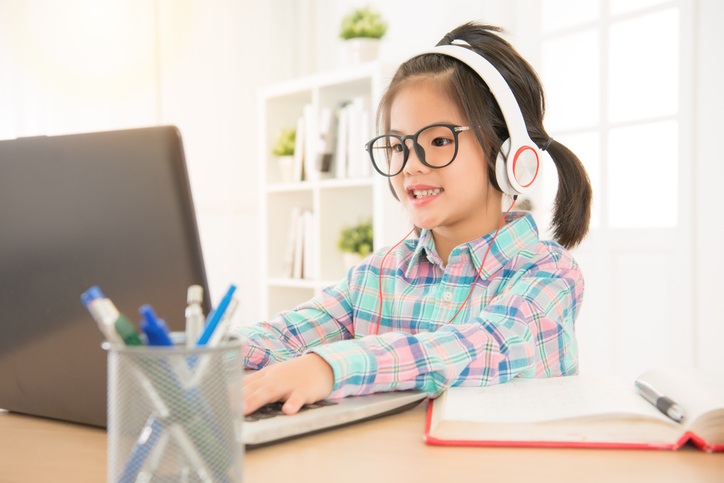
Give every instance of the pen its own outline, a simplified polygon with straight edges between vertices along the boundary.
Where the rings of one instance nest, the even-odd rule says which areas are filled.
[[[227,338],[231,324],[231,320],[239,302],[235,299],[232,299],[229,303],[225,315],[219,323],[216,329],[209,339],[208,346],[213,347],[219,346]]]
[[[134,446],[121,475],[118,479],[118,483],[131,483],[137,481],[143,465],[153,447],[162,435],[164,427],[159,416],[152,414],[147,421],[142,432]]]
[[[235,310],[238,305],[238,301],[232,298],[225,315],[210,338],[207,345],[209,347],[217,347],[226,341],[228,336],[231,323],[231,319]],[[191,387],[199,385],[205,376],[211,362],[209,356],[201,356],[201,360],[197,365],[193,376],[189,382]],[[196,359],[190,361],[190,365],[196,365]]]
[[[174,344],[170,337],[167,327],[164,321],[156,316],[154,309],[148,304],[141,306],[139,311],[143,317],[140,325],[142,330],[147,335],[149,345],[154,346],[173,346]]]
[[[186,323],[185,327],[186,337],[186,346],[190,348],[194,347],[200,336],[204,327],[204,318],[201,306],[203,298],[203,288],[199,285],[190,285],[187,291],[187,307],[185,311],[185,315]]]
[[[135,346],[142,345],[142,342],[132,323],[122,314],[118,310],[111,300],[106,297],[98,286],[93,286],[81,294],[81,301],[90,313],[109,342],[118,344],[123,343],[126,345]]]
[[[197,343],[198,346],[203,346],[207,344],[223,317],[231,301],[233,295],[236,289],[235,285],[231,283],[226,293],[221,300],[217,308],[209,314],[208,321]]]
[[[684,414],[679,405],[669,398],[660,393],[649,384],[640,380],[636,380],[634,383],[635,387],[641,396],[656,407],[657,409],[670,418],[675,421],[681,423],[684,418]]]

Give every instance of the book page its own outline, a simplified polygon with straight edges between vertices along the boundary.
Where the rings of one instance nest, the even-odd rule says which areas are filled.
[[[724,409],[724,372],[687,368],[672,367],[662,367],[650,370],[642,374],[639,379],[648,383],[662,394],[672,399],[684,410],[685,418],[691,422],[706,412]]]
[[[473,422],[516,423],[541,422],[595,416],[618,414],[626,414],[656,419],[672,424],[676,424],[637,394],[632,383],[626,383],[617,377],[601,375],[572,376],[542,379],[516,379],[500,385],[484,387],[451,387],[444,396],[442,419]]]

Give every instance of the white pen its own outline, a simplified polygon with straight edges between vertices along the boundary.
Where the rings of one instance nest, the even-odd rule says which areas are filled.
[[[658,391],[649,384],[640,380],[636,380],[634,383],[635,387],[641,396],[674,421],[681,423],[685,417],[682,409],[671,399],[658,392]]]
[[[185,326],[186,340],[186,345],[189,349],[195,347],[198,339],[203,331],[205,320],[201,305],[203,298],[203,288],[199,285],[192,285],[188,288],[187,295],[187,307],[185,311],[186,327]]]
[[[231,299],[226,312],[224,316],[217,326],[217,328],[209,339],[207,347],[218,347],[227,341],[231,327],[231,320],[238,305],[238,299]],[[210,359],[208,354],[202,356],[193,376],[190,381],[190,386],[194,386],[199,385],[204,377],[210,363]]]

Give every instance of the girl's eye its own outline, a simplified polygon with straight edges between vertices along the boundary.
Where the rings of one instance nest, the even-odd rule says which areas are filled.
[[[453,140],[448,138],[441,137],[437,137],[432,140],[431,145],[435,147],[443,147],[453,143]]]
[[[394,153],[399,153],[403,152],[403,147],[401,143],[391,144],[391,151]]]

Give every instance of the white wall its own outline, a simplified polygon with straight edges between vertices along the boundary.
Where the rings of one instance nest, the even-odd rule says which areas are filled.
[[[693,112],[694,144],[690,167],[693,171],[694,210],[692,214],[694,229],[692,236],[694,248],[694,303],[695,311],[692,316],[697,364],[703,367],[723,367],[722,348],[724,344],[724,313],[722,306],[724,259],[721,254],[724,246],[724,216],[721,211],[721,188],[724,177],[724,159],[721,142],[723,124],[721,120],[724,109],[724,66],[721,61],[721,48],[724,43],[724,33],[720,27],[724,18],[724,3],[717,0],[698,0],[695,10],[695,73],[694,80],[695,104]],[[671,261],[674,273],[676,261]]]
[[[0,126],[0,138],[109,129],[153,123],[157,120],[155,80],[157,55],[155,48],[155,29],[153,11],[146,6],[144,0],[130,0],[126,3],[116,2],[71,1],[57,2],[3,0],[0,9]]]
[[[269,27],[274,17],[274,9],[266,2],[219,0],[208,2],[185,0],[159,0],[158,29],[159,70],[158,75],[158,110],[160,123],[177,125],[182,130],[212,298],[216,302],[230,282],[236,282],[241,299],[236,320],[257,319],[254,300],[258,300],[259,292],[253,274],[258,271],[256,227],[258,223],[257,160],[257,92],[261,85],[278,79],[285,70],[274,54],[275,43],[265,41],[269,36]]]
[[[258,271],[256,251],[257,201],[257,92],[261,85],[291,75],[291,65],[283,60],[293,33],[292,0],[266,2],[227,0],[62,0],[51,2],[40,0],[0,0],[0,139],[37,135],[107,130],[162,124],[176,124],[182,131],[208,273],[212,299],[217,300],[230,282],[237,282],[243,300],[236,316],[242,321],[259,317],[254,302],[259,297],[253,274]]]
[[[298,15],[305,23],[297,33],[299,37],[294,54],[305,61],[295,66],[295,73],[299,75],[338,68],[345,65],[346,55],[344,41],[339,38],[339,28],[343,17],[352,9],[361,6],[370,6],[379,11],[388,24],[388,30],[382,41],[380,56],[383,60],[398,61],[425,48],[434,46],[447,32],[468,21],[479,21],[503,26],[508,32],[510,38],[515,38],[521,19],[516,16],[516,2],[496,0],[458,0],[451,2],[428,0],[396,0],[392,2],[383,0],[374,0],[362,2],[358,0],[301,0],[295,4]]]

